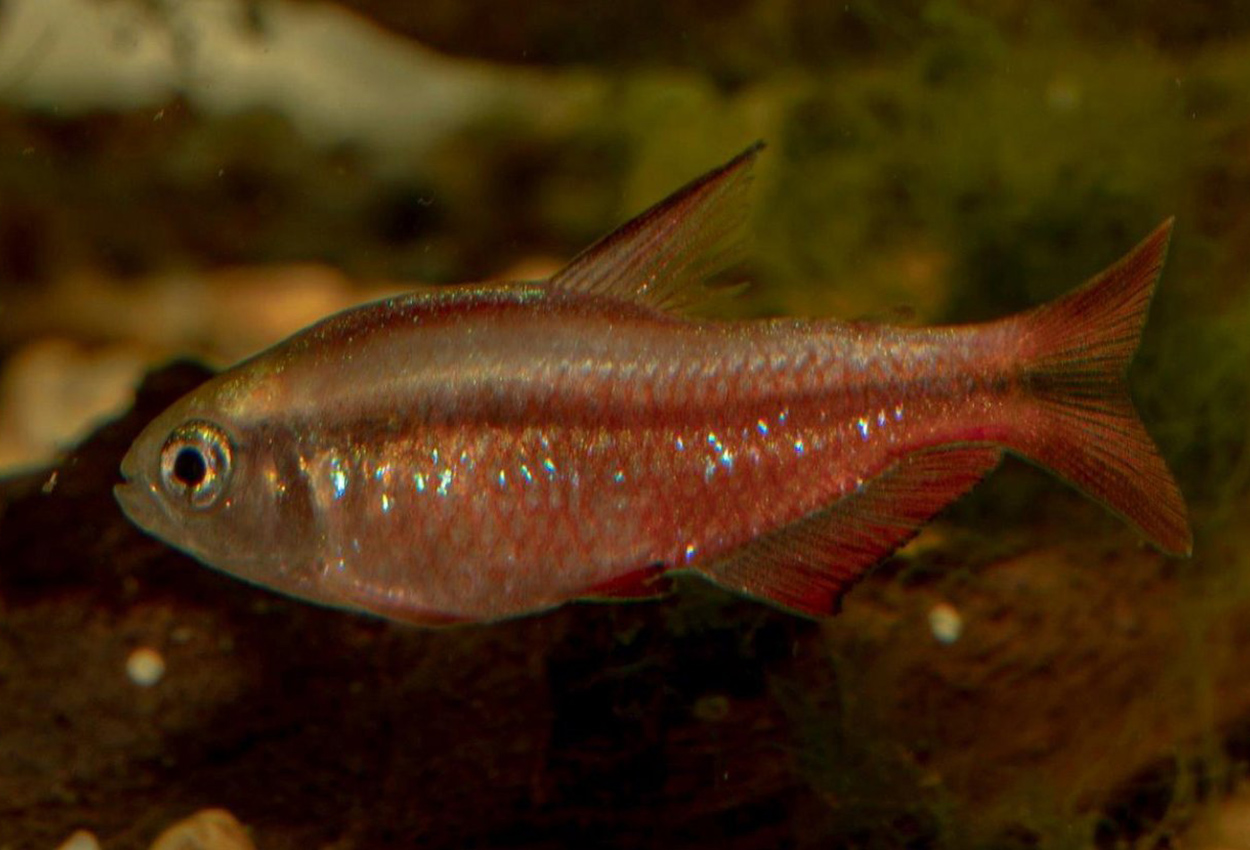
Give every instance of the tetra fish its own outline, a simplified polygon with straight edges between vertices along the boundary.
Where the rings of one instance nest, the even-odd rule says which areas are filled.
[[[1164,553],[1188,553],[1192,542],[1182,495],[1131,405],[1124,380],[1165,255],[1172,222],[1165,222],[1124,258],[1070,294],[1018,315],[979,325],[907,328],[827,320],[777,319],[728,322],[689,318],[682,310],[697,299],[739,229],[755,147],[690,184],[587,249],[547,281],[463,286],[417,292],[338,313],[219,375],[172,405],[143,431],[124,458],[116,497],[137,526],[211,566],[302,599],[422,624],[494,620],[544,610],[575,599],[650,596],[672,571],[684,570],[806,616],[829,615],[852,584],[1012,452],[1053,471],[1114,511]]]

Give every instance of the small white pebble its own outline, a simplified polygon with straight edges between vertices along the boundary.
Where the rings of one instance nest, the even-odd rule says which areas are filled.
[[[957,609],[948,603],[938,603],[929,611],[929,622],[932,634],[937,641],[945,645],[950,645],[957,641],[961,636],[963,625],[962,617]]]
[[[126,669],[129,677],[135,684],[145,687],[153,686],[163,677],[165,670],[165,663],[161,654],[152,648],[142,647],[133,651],[129,656],[126,663]]]
[[[66,841],[57,848],[57,850],[100,850],[100,845],[97,839],[92,833],[85,830],[77,830]]]

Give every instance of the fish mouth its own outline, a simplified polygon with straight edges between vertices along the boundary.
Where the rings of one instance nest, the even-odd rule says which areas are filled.
[[[139,523],[142,512],[142,492],[135,482],[125,480],[121,483],[115,484],[113,488],[113,495],[125,514],[132,522]]]
[[[134,481],[136,474],[131,454],[129,452],[123,457],[119,471],[122,482],[114,485],[113,490],[115,496],[120,502],[122,499],[122,494],[135,489]]]
[[[137,461],[133,450],[128,450],[124,455],[120,463],[120,475],[123,481],[123,486],[132,482],[137,477],[137,471],[136,469]]]
[[[113,485],[113,493],[123,512],[132,522],[146,529],[152,512],[144,488],[138,479],[137,461],[129,451],[121,462],[120,469],[121,483]]]

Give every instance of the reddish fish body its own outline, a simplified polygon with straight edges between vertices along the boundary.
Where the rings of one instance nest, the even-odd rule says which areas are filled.
[[[1166,551],[1188,550],[1188,530],[1180,495],[1127,401],[1122,382],[1162,258],[1167,232],[1163,227],[1122,263],[1059,302],[985,326],[920,329],[795,320],[724,323],[686,319],[672,310],[697,282],[698,259],[723,240],[733,221],[715,212],[739,190],[751,151],[603,240],[549,282],[478,287],[409,295],[339,314],[213,380],[164,413],[142,434],[123,465],[122,504],[138,524],[216,567],[311,600],[423,623],[504,618],[586,597],[647,595],[666,571],[685,568],[805,614],[829,613],[845,587],[994,466],[1005,448],[1040,461],[1108,503]],[[207,506],[193,504],[204,483],[219,490]]]

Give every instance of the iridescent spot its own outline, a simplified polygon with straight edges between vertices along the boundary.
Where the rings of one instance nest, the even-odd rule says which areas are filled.
[[[439,484],[437,488],[437,493],[443,496],[447,495],[451,483],[453,479],[453,472],[449,469],[444,469],[440,474]]]
[[[507,479],[505,470],[501,469],[498,472],[498,483],[501,488],[506,487]]]
[[[778,418],[779,422],[783,424],[787,422],[788,416],[788,410],[783,410],[779,414]]]
[[[767,422],[763,419],[759,419],[756,426],[759,434],[763,436],[767,436],[769,432],[769,428]]]
[[[269,483],[270,488],[280,497],[286,494],[287,487],[285,483],[280,480],[276,469],[271,468],[266,470],[265,475]]]
[[[722,449],[720,460],[722,466],[728,469],[732,469],[734,458],[732,452],[726,449]]]
[[[879,427],[884,427],[886,423],[887,419],[884,409],[879,411],[877,418],[877,422]]]
[[[869,424],[867,419],[861,417],[857,422],[857,427],[862,438],[866,440],[869,438]]]
[[[426,488],[426,476],[422,473],[414,473],[413,478],[415,487],[418,492],[424,492]]]
[[[678,451],[684,451],[685,445],[682,437],[678,436],[675,441],[675,446]]]
[[[549,476],[554,476],[556,472],[556,466],[551,458],[549,457],[544,459],[543,464],[544,468]]]
[[[709,444],[717,448],[720,448],[720,442],[718,438],[715,433],[709,433],[707,436],[707,440]]]
[[[467,450],[463,450],[460,455],[459,459],[462,466],[471,469],[473,468],[473,461]]]
[[[697,552],[697,547],[693,544],[688,544],[685,548],[685,560],[688,562],[692,560]]]
[[[380,481],[384,481],[390,475],[391,469],[390,465],[388,464],[376,467],[374,474],[375,480]]]
[[[334,460],[331,475],[331,480],[335,499],[341,499],[345,494],[347,490],[347,477],[346,473],[339,465],[338,461]]]
[[[523,478],[528,482],[532,482],[533,478],[532,474],[528,468],[525,464],[521,464],[519,469]]]
[[[805,446],[804,442],[800,437],[794,441],[794,446],[796,454],[800,455],[804,454]]]
[[[623,483],[625,479],[625,475],[623,471],[619,469],[614,472],[613,479],[616,483]]]
[[[897,421],[901,421],[903,418],[903,407],[900,403],[894,407],[894,419]]]
[[[439,461],[439,452],[437,448],[432,449],[430,454],[432,462],[436,465]]]
[[[392,506],[392,502],[388,494],[383,493],[381,497],[381,508],[384,513],[389,513]]]

